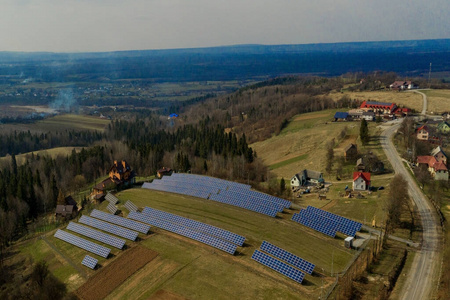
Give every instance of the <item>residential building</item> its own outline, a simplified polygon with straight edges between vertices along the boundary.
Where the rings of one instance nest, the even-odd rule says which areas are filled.
[[[448,180],[449,178],[448,170],[445,164],[441,161],[437,161],[435,157],[433,156],[418,156],[417,159],[417,163],[419,167],[421,167],[426,168],[431,175],[435,180]]]
[[[429,137],[429,129],[427,125],[421,125],[416,131],[416,135],[418,140],[421,140],[428,141]]]
[[[306,169],[296,174],[291,178],[291,187],[293,190],[301,186],[314,185],[316,185],[324,183],[323,173],[316,171]]]
[[[371,174],[367,172],[354,172],[353,175],[353,191],[362,191],[370,189],[371,178]]]
[[[446,166],[447,164],[447,157],[445,153],[441,147],[439,146],[432,150],[430,154],[439,162],[443,162]]]
[[[439,123],[437,127],[437,130],[441,133],[445,134],[449,134],[450,132],[450,126],[448,122],[444,121],[440,123]]]

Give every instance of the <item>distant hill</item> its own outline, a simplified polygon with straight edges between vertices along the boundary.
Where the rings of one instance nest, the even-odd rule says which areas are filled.
[[[450,39],[435,40],[395,41],[291,45],[242,45],[206,48],[107,52],[101,53],[48,53],[0,52],[0,79],[5,80],[28,77],[44,81],[72,81],[129,79],[133,78],[146,79],[156,82],[234,80],[257,78],[263,79],[288,74],[303,74],[327,76],[335,76],[350,72],[368,72],[377,70],[392,71],[404,76],[420,76],[428,73],[429,63],[433,63],[433,72],[446,73],[450,72]]]

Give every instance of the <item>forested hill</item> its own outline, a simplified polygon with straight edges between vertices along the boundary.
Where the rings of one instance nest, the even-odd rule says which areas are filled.
[[[209,124],[222,124],[229,128],[239,135],[245,134],[250,143],[263,140],[274,134],[278,134],[293,116],[299,114],[333,108],[357,106],[361,103],[344,98],[336,102],[326,95],[332,91],[339,91],[344,85],[344,80],[340,78],[308,77],[291,76],[272,79],[243,88],[234,93],[219,97],[213,98],[181,110],[187,122],[195,124],[202,120],[207,120]],[[386,74],[385,78],[392,78],[391,74]]]
[[[162,50],[128,51],[105,53],[34,53],[0,52],[0,77],[4,81],[20,78],[32,78],[37,81],[78,81],[140,78],[160,82],[240,80],[253,78],[258,79],[288,74],[312,74],[324,76],[332,76],[350,72],[368,72],[376,70],[392,71],[407,76],[427,74],[431,62],[433,66],[433,72],[450,72],[450,39],[436,40],[375,42],[295,45],[248,45],[208,48]]]

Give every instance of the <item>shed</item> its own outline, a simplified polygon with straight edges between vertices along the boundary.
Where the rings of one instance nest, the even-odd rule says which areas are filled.
[[[358,154],[357,145],[352,143],[351,143],[345,147],[344,150],[344,157],[346,161],[351,160],[355,158],[356,158],[357,154]]]
[[[353,243],[354,237],[346,237],[344,241],[346,249],[347,248],[351,248],[353,247]]]

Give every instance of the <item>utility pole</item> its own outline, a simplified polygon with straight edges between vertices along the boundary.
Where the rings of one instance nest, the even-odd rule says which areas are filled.
[[[432,87],[431,86],[431,71],[432,63],[430,62],[429,70],[428,83],[428,88]]]

